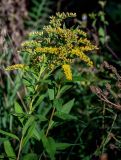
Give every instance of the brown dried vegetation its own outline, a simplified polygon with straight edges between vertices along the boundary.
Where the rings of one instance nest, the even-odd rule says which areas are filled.
[[[109,74],[111,78],[112,79],[114,80],[114,84],[112,87],[112,85],[108,83],[104,86],[106,87],[102,89],[100,87],[96,86],[92,86],[90,87],[92,92],[96,94],[99,98],[100,100],[104,102],[109,106],[114,108],[118,110],[121,110],[121,77],[118,72],[116,68],[113,66],[108,64],[108,62],[104,61],[104,62],[101,66],[101,70],[105,71],[109,71]]]

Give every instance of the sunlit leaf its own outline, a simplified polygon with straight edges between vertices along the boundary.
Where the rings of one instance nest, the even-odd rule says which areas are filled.
[[[23,137],[25,135],[27,130],[33,123],[35,121],[35,117],[33,116],[31,116],[26,123],[23,128],[22,133]]]
[[[16,156],[13,148],[12,148],[11,144],[8,140],[4,142],[4,148],[6,153],[9,160],[12,160],[16,159]]]
[[[16,101],[14,105],[15,113],[19,114],[17,115],[21,115],[21,116],[18,116],[18,118],[22,124],[24,119],[25,118],[22,118],[22,114],[24,113],[22,108]]]

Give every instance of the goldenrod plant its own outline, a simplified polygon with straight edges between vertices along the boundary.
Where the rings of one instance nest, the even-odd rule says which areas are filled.
[[[21,127],[18,135],[16,135],[0,130],[0,133],[4,134],[10,137],[15,139],[15,142],[18,147],[17,156],[15,153],[9,140],[3,144],[7,155],[17,160],[22,159],[32,158],[33,155],[35,159],[41,159],[43,156],[45,159],[49,156],[51,160],[55,159],[58,150],[63,150],[73,145],[73,144],[58,142],[51,134],[52,129],[60,125],[58,119],[69,121],[70,120],[76,121],[78,118],[70,114],[70,112],[74,104],[75,99],[73,98],[66,102],[60,97],[64,94],[72,87],[73,79],[72,67],[75,62],[76,64],[76,59],[79,59],[80,63],[86,62],[87,66],[93,68],[93,64],[92,60],[88,57],[88,53],[98,48],[90,42],[87,37],[87,34],[78,27],[66,28],[65,20],[69,18],[75,18],[77,14],[73,13],[56,13],[55,16],[50,17],[49,25],[43,27],[42,31],[37,31],[29,33],[29,39],[21,44],[21,48],[19,52],[21,52],[28,55],[30,61],[23,64],[17,64],[10,66],[6,68],[7,71],[19,69],[24,72],[23,80],[28,90],[29,94],[25,96],[26,102],[26,106],[24,109],[17,101],[15,104],[14,111],[13,115],[17,117],[21,124]],[[39,157],[34,152],[30,150],[30,146],[35,145],[36,141],[43,144],[43,149],[41,149]],[[8,145],[11,151],[11,152],[6,151]],[[23,148],[27,148],[27,151],[23,151]],[[63,73],[60,71],[63,70]],[[45,94],[42,93],[45,92]]]
[[[70,67],[76,57],[79,57],[81,61],[84,61],[89,67],[93,67],[93,63],[90,59],[85,53],[93,50],[98,48],[97,47],[91,44],[91,43],[87,38],[87,37],[86,33],[82,31],[78,28],[67,29],[64,25],[64,19],[66,19],[70,17],[76,17],[76,14],[72,13],[58,13],[54,16],[50,17],[50,21],[49,25],[44,27],[42,31],[38,32],[33,32],[29,34],[29,37],[33,40],[30,40],[23,42],[21,46],[22,48],[22,52],[26,52],[29,54],[31,63],[27,66],[23,65],[24,64],[19,64],[12,66],[7,67],[6,70],[20,69],[24,69],[27,67],[31,68],[35,70],[39,71],[42,66],[46,67],[50,70],[54,70],[54,69],[59,66],[63,66],[62,67],[68,80],[72,80],[72,76]]]

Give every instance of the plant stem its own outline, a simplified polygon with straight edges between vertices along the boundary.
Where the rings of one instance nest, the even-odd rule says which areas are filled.
[[[54,106],[50,117],[48,126],[46,132],[46,136],[47,136],[51,127],[51,124],[55,111],[56,108]],[[60,89],[60,84],[58,87],[58,91],[56,97],[56,99],[59,99],[60,97],[59,91]]]
[[[102,124],[102,128],[104,131],[105,127],[105,105],[104,103],[102,114],[103,114]]]
[[[20,141],[18,154],[17,157],[17,159],[15,160],[19,160],[20,156],[20,155],[22,148],[23,136],[22,136]]]
[[[46,137],[48,135],[51,125],[52,120],[55,112],[55,107],[54,107],[51,114],[48,126],[46,132]]]

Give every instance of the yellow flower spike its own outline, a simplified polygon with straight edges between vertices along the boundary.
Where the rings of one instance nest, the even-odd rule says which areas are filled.
[[[76,49],[72,49],[72,53],[80,57],[80,59],[86,63],[87,63],[88,66],[93,67],[93,63],[87,55],[82,52],[82,51],[77,48]]]
[[[66,64],[62,65],[62,67],[63,69],[67,80],[72,80],[72,74],[70,66],[71,65]]]
[[[23,64],[16,64],[14,65],[9,66],[5,69],[6,71],[19,69],[23,70],[28,68],[29,67]]]

